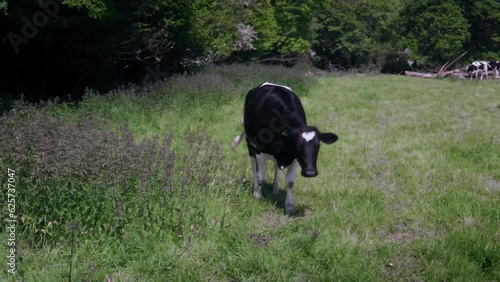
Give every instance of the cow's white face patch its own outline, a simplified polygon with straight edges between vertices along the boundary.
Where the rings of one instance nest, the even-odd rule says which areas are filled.
[[[316,132],[312,131],[310,132],[303,132],[301,136],[302,136],[303,139],[307,142],[311,141],[316,135]]]

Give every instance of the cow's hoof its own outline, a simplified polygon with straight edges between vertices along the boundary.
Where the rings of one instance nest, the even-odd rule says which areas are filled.
[[[254,195],[255,199],[259,199],[258,200],[262,198],[262,194],[259,192],[253,192],[253,197]]]
[[[288,206],[288,204],[285,208],[285,213],[289,216],[294,216],[295,213],[294,206]]]

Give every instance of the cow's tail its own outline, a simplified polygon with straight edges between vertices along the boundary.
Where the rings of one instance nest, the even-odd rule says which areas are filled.
[[[238,146],[245,136],[245,131],[242,132],[242,133],[238,135],[233,139],[231,143],[231,147],[234,149]]]

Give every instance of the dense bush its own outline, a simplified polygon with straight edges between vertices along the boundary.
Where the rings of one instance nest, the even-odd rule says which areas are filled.
[[[110,130],[104,120],[84,116],[70,119],[52,113],[45,108],[28,105],[18,105],[10,113],[0,118],[0,170],[15,169],[17,178],[16,213],[18,217],[20,240],[33,246],[50,245],[68,237],[69,233],[78,230],[78,236],[100,236],[104,235],[120,237],[128,224],[140,222],[143,227],[182,236],[184,221],[192,223],[203,221],[205,201],[201,200],[207,190],[216,186],[216,175],[222,169],[218,145],[204,134],[186,133],[180,142],[185,145],[183,149],[172,149],[173,135],[169,135],[137,143],[126,125]]]

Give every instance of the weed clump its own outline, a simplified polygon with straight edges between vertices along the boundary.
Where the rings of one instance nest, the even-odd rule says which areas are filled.
[[[174,236],[182,236],[185,222],[203,221],[204,201],[200,199],[217,183],[215,177],[220,169],[221,157],[218,145],[204,133],[198,134],[189,132],[175,142],[185,143],[184,150],[173,150],[173,134],[137,143],[126,124],[110,130],[105,119],[82,115],[69,120],[60,115],[52,113],[42,106],[25,105],[17,104],[14,109],[0,118],[0,169],[5,172],[9,168],[16,171],[16,212],[19,233],[23,241],[33,247],[55,244],[62,238],[68,238],[74,230],[67,229],[69,222],[77,222],[78,236],[121,236],[129,224],[141,225],[146,229],[159,229]]]

